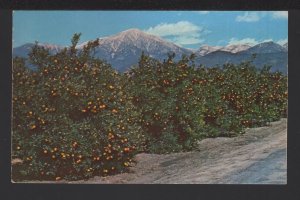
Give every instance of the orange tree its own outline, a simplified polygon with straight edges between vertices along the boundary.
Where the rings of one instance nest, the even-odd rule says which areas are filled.
[[[243,133],[245,128],[265,125],[271,121],[278,120],[281,116],[286,116],[287,100],[287,77],[279,72],[271,72],[269,67],[265,67],[260,70],[254,67],[251,61],[243,62],[238,65],[226,64],[222,67],[205,68],[204,66],[196,67],[193,61],[193,56],[189,57],[184,56],[181,60],[174,62],[174,55],[170,55],[163,63],[142,54],[139,65],[133,68],[127,73],[128,79],[128,90],[132,97],[133,103],[141,112],[142,125],[143,131],[147,138],[147,150],[151,152],[163,153],[168,152],[185,150],[189,150],[195,146],[197,140],[208,137],[227,136],[232,136]]]
[[[194,146],[196,141],[202,137],[204,121],[203,119],[204,107],[202,103],[204,100],[204,96],[194,94],[197,90],[200,94],[203,89],[200,85],[194,84],[197,76],[195,67],[192,63],[192,58],[184,57],[178,62],[173,61],[174,55],[170,55],[168,59],[162,63],[158,61],[154,60],[143,54],[137,67],[132,68],[127,74],[128,78],[128,87],[132,97],[133,104],[141,111],[142,127],[147,140],[147,151],[158,153],[165,153],[186,150],[190,150]]]
[[[287,101],[287,76],[286,76],[279,72],[271,72],[269,67],[267,66],[260,70],[256,68],[252,64],[252,62],[244,62],[238,65],[227,64],[222,67],[224,68],[212,68],[206,70],[205,77],[210,81],[205,92],[207,93],[208,101],[206,101],[206,117],[207,133],[212,136],[221,136],[219,135],[230,136],[245,132],[243,128],[250,127],[254,127],[266,125],[268,122],[277,120],[281,117],[286,117]]]
[[[74,179],[85,178],[95,175],[107,175],[125,171],[132,161],[131,159],[135,151],[139,150],[135,143],[142,143],[143,138],[140,134],[139,113],[130,102],[126,93],[123,89],[124,81],[120,75],[107,64],[89,55],[92,49],[98,45],[98,41],[88,43],[80,53],[76,48],[80,34],[74,34],[71,47],[51,56],[47,50],[37,45],[33,48],[29,56],[29,60],[38,70],[28,70],[24,60],[19,58],[14,59],[13,74],[13,150],[12,157],[22,159],[23,163],[13,168],[14,179]]]

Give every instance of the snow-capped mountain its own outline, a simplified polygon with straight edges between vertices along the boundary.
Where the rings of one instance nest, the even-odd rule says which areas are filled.
[[[205,45],[201,46],[199,50],[197,51],[196,52],[197,55],[204,56],[210,53],[218,51],[221,51],[233,53],[237,53],[243,51],[244,51],[250,48],[252,46],[245,44],[240,44],[236,45],[229,45],[222,47],[224,46],[211,46]]]
[[[253,61],[253,63],[257,68],[261,68],[265,65],[271,65],[273,71],[279,70],[284,73],[288,72],[287,71],[287,50],[279,44],[272,42],[264,42],[266,43],[261,43],[249,48],[246,45],[246,50],[242,50],[236,53],[229,51],[224,51],[221,47],[220,49],[207,54],[196,59],[196,63],[209,67],[220,65],[220,66],[226,63],[238,64],[244,61],[252,60],[252,55],[256,53],[256,57]]]
[[[166,41],[159,37],[145,33],[137,29],[130,29],[112,36],[104,38],[99,38],[99,45],[95,51],[95,56],[106,61],[121,71],[125,71],[127,69],[131,66],[137,64],[140,57],[143,52],[151,57],[161,60],[167,58],[168,53],[173,52],[177,55],[178,59],[183,53],[188,55],[192,53],[192,51],[178,46],[173,43]],[[82,48],[86,43],[78,45],[78,49]]]
[[[239,44],[235,45],[228,45],[224,47],[223,47],[219,50],[228,52],[232,53],[236,53],[247,50],[247,49],[251,48],[251,46],[247,44]]]
[[[214,46],[204,45],[202,46],[201,46],[199,50],[195,52],[196,54],[197,55],[204,56],[208,54],[216,51],[221,49],[223,47],[221,46]]]
[[[271,41],[272,42],[266,42],[258,44],[248,49],[247,52],[248,53],[252,54],[253,53],[259,54],[272,53],[286,52],[286,49],[282,46],[278,44]]]
[[[195,51],[195,50],[184,48],[156,36],[149,34],[137,29],[130,29],[114,35],[102,38],[99,38],[99,46],[95,48],[94,55],[96,57],[105,60],[117,70],[122,72],[128,70],[133,65],[137,64],[142,52],[149,56],[159,60],[167,59],[168,53],[175,53],[176,55],[175,59],[180,59],[182,55],[189,55],[194,52],[197,57],[195,61],[196,64],[202,64],[208,67],[219,65],[223,65],[225,63],[232,63],[237,64],[243,61],[250,60],[253,54],[257,55],[254,63],[259,69],[264,65],[272,65],[274,70],[286,72],[287,60],[287,43],[282,46],[273,42],[266,42],[258,44],[252,47],[246,44],[222,46],[211,46],[205,45]],[[29,43],[13,49],[13,56],[27,57],[34,44],[32,43]],[[38,44],[45,47],[53,54],[58,52],[64,48],[60,46],[48,44]],[[79,51],[89,42],[87,41],[80,44],[76,47]]]

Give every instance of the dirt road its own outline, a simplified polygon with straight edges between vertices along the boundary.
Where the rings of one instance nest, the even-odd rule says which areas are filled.
[[[221,183],[226,183],[233,184],[237,183],[250,184],[282,184],[286,183],[286,149],[280,149],[270,154],[267,158],[259,160],[250,166],[226,177]]]
[[[197,151],[165,155],[145,154],[140,154],[135,157],[137,164],[131,168],[131,172],[108,177],[95,177],[86,181],[77,181],[71,183],[93,183],[97,184],[108,183],[122,183],[145,184],[286,184],[286,171],[287,167],[286,163],[287,133],[287,120],[283,119],[279,121],[271,123],[269,127],[264,127],[248,129],[244,135],[233,138],[224,138],[206,139],[199,142],[199,147]]]

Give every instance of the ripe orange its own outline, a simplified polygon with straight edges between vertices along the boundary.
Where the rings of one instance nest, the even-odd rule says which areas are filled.
[[[117,113],[118,112],[115,108],[114,110],[113,108],[112,113]]]
[[[82,161],[80,159],[75,162],[78,164]]]
[[[30,126],[31,131],[32,130],[36,128],[36,125],[34,124]]]

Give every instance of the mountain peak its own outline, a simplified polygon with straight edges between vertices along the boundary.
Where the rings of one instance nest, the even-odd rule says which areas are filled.
[[[172,42],[167,41],[163,39],[158,36],[150,34],[138,29],[129,29],[105,38],[99,38],[99,46],[95,50],[95,56],[99,58],[103,59],[117,68],[121,71],[125,70],[129,67],[137,63],[142,52],[146,52],[149,56],[157,59],[162,60],[166,58],[169,52],[173,52],[179,57],[184,54],[189,56],[193,51],[180,47]],[[86,44],[86,41],[77,47],[80,48]]]
[[[243,51],[244,51],[250,48],[251,46],[244,44],[238,44],[234,45],[229,45],[222,47],[224,46],[213,46],[205,45],[201,46],[201,48],[197,51],[199,54],[199,55],[203,56],[210,53],[218,51],[228,52],[233,53],[237,53]]]
[[[271,53],[286,52],[286,49],[280,45],[272,41],[267,41],[269,42],[264,42],[256,45],[248,49],[248,53],[259,53],[257,54],[266,53]]]
[[[238,53],[239,52],[244,51],[250,48],[251,46],[247,44],[230,44],[232,45],[228,45],[220,49],[223,51],[234,53]]]
[[[123,31],[115,35],[115,37],[125,38],[134,39],[138,39],[140,37],[153,37],[153,36],[142,31],[138,29],[130,29]]]
[[[132,29],[128,29],[124,31],[123,31],[119,33],[130,34],[140,34],[145,33],[139,29],[135,28],[130,28]]]

